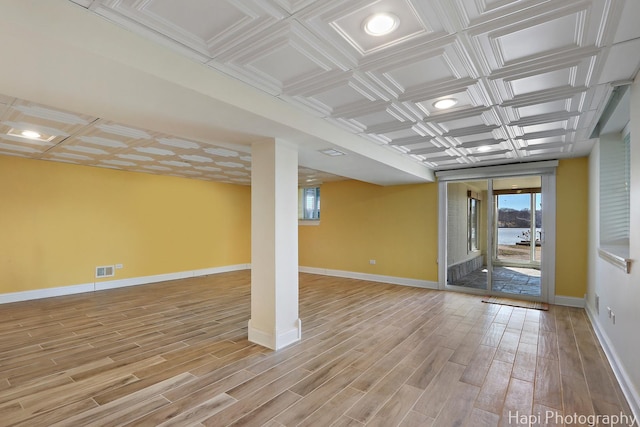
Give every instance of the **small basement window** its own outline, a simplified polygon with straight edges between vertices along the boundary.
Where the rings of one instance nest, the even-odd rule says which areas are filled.
[[[298,216],[299,220],[308,223],[318,223],[320,219],[320,187],[307,187],[299,189],[298,212]]]

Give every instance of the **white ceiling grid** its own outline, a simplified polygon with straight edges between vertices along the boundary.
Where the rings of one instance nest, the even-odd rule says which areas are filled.
[[[593,145],[592,133],[616,82],[632,80],[640,65],[640,27],[635,22],[640,10],[638,0],[184,0],[69,0],[117,24],[310,113],[363,138],[366,142],[387,148],[390,156],[407,156],[429,168],[437,170],[588,155]],[[221,141],[193,141],[188,138],[141,129],[0,95],[0,153],[96,166],[250,185],[251,164],[250,146]],[[397,30],[387,35],[373,38],[362,29],[366,18],[377,12],[391,12],[401,19]],[[340,179],[306,164],[300,168],[300,183]],[[49,141],[32,141],[18,136],[10,130],[34,129],[53,138]],[[452,109],[438,110],[433,103],[444,98],[456,98],[457,104]]]
[[[146,173],[151,173],[245,185],[249,185],[251,181],[251,157],[249,147],[239,145],[233,149],[187,140],[164,134],[128,127],[101,119],[50,108],[26,101],[0,95],[0,154]],[[307,168],[300,168],[299,181],[303,184],[328,181],[341,178]],[[53,138],[49,142],[26,138],[19,134],[24,130],[31,130]],[[8,135],[13,128],[15,136]]]
[[[636,53],[605,73],[618,79],[630,79],[638,70],[640,45],[634,42],[640,35],[637,29],[617,31],[625,2],[598,0],[337,0],[315,1],[257,0],[191,0],[185,3],[166,0],[72,0],[119,24],[158,40],[197,60],[308,111],[371,141],[389,147],[434,169],[586,155],[593,146],[589,136],[611,91],[608,80],[600,79],[608,54],[621,58],[630,51]],[[400,18],[399,28],[388,36],[372,37],[363,32],[363,21],[375,12],[391,12]],[[432,103],[451,96],[459,101],[451,110],[437,110]]]

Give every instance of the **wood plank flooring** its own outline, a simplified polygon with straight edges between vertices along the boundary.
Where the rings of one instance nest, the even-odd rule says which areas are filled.
[[[522,417],[539,415],[532,425],[562,425],[562,418],[545,419],[547,412],[559,415],[608,415],[631,414],[583,310],[554,306],[547,312],[481,303],[477,296],[306,274],[300,275],[300,315],[303,327],[303,341],[276,352],[247,342],[247,322],[250,316],[250,272],[244,271],[0,306],[0,426],[21,426],[253,426],[486,426],[529,425]]]

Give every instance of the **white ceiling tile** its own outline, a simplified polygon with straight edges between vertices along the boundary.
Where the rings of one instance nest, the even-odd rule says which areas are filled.
[[[204,43],[219,34],[229,30],[247,15],[227,1],[221,0],[214,2],[207,0],[191,0],[187,2],[176,2],[172,0],[150,0],[142,3],[143,7],[138,8],[139,12],[173,27],[174,31],[188,34]]]
[[[599,85],[607,82],[611,82],[627,80],[631,80],[636,74],[640,66],[640,55],[637,53],[640,52],[640,35],[639,38],[625,42],[617,44],[611,47],[606,58],[606,62],[598,80]],[[640,25],[635,26],[640,28]]]
[[[513,94],[515,97],[533,92],[537,92],[554,89],[560,87],[573,85],[572,78],[575,74],[575,69],[571,68],[567,68],[551,71],[509,81]]]
[[[163,145],[184,149],[198,149],[201,147],[198,143],[177,138],[167,137],[158,138],[158,142]]]
[[[132,160],[136,161],[149,162],[155,161],[155,159],[151,157],[133,154],[116,154],[116,157],[124,159]]]
[[[62,148],[71,151],[84,153],[96,155],[110,155],[107,151],[100,149],[92,147],[89,147],[77,145],[71,145],[67,144],[60,147]]]
[[[215,162],[217,165],[230,168],[239,168],[245,166],[241,163],[225,161],[221,161],[223,162]]]
[[[248,62],[246,65],[249,69],[261,74],[272,79],[283,87],[294,79],[312,75],[329,70],[322,67],[308,55],[301,51],[294,45],[287,43],[262,55],[254,60]]]
[[[149,132],[142,130],[133,128],[110,122],[102,122],[94,126],[98,129],[104,132],[109,134],[121,136],[133,139],[151,139],[152,137]]]
[[[198,155],[180,155],[179,157],[189,162],[204,163],[210,163],[214,161],[211,158]]]
[[[125,148],[128,146],[124,142],[106,138],[95,136],[82,135],[77,137],[77,139],[85,143],[114,148]]]
[[[568,111],[567,106],[567,100],[558,100],[517,107],[514,108],[517,110],[519,118],[524,118],[528,117],[541,115]]]
[[[433,57],[417,61],[392,70],[385,73],[386,77],[393,82],[403,91],[410,88],[413,88],[419,85],[431,83],[443,80],[447,80],[456,78],[456,74],[451,65],[442,55]]]
[[[44,150],[38,149],[37,146],[20,145],[11,143],[2,142],[0,138],[0,149],[10,152],[21,153],[41,154]]]
[[[640,15],[640,1],[630,0],[624,2],[617,2],[615,3],[624,5],[617,27],[615,30],[615,35],[613,43],[619,43],[640,38],[640,27],[638,24],[638,18]]]
[[[175,160],[161,160],[157,163],[159,163],[163,165],[177,167],[181,168],[184,167],[189,167],[193,166],[189,163]]]
[[[567,130],[568,123],[565,120],[560,122],[550,122],[536,125],[528,126],[523,126],[522,128],[525,134],[555,130]]]
[[[154,147],[148,146],[144,146],[146,147],[134,147],[134,150],[140,152],[154,155],[165,156],[171,156],[176,154],[173,151],[161,148]]]
[[[571,14],[566,16],[561,16],[555,19],[530,26],[523,25],[518,28],[510,28],[510,32],[502,35],[500,31],[495,33],[492,39],[496,44],[504,65],[508,65],[524,58],[539,56],[545,53],[560,50],[567,50],[578,46],[579,42],[576,38],[581,20],[577,14]]]

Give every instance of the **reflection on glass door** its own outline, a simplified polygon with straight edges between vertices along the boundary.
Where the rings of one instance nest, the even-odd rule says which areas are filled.
[[[487,242],[488,238],[487,221],[488,208],[491,204],[487,192],[487,180],[480,181],[456,182],[447,183],[447,285],[485,291],[489,289],[489,280],[487,260]]]

